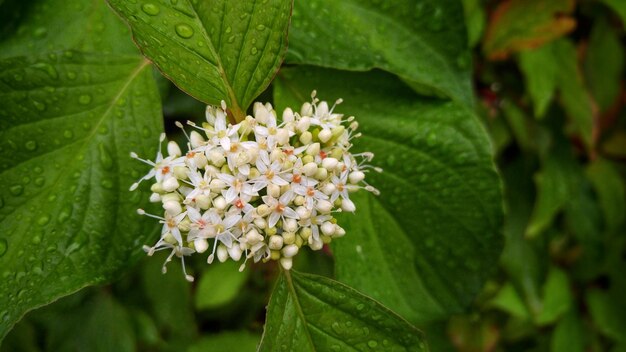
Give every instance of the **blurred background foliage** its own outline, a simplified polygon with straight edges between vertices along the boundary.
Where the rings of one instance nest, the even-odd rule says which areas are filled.
[[[487,283],[468,314],[453,317],[438,328],[441,334],[428,336],[432,351],[546,351],[561,352],[594,351],[626,351],[626,276],[624,176],[626,172],[626,92],[624,88],[626,0],[521,0],[499,1],[463,0],[470,44],[474,55],[474,83],[479,112],[497,150],[497,162],[505,182],[506,198],[505,246],[498,273]],[[261,337],[265,309],[278,268],[267,265],[252,265],[241,275],[232,262],[207,267],[201,258],[192,263],[200,277],[191,286],[178,275],[161,275],[159,258],[145,258],[133,271],[112,285],[88,288],[27,315],[3,341],[1,351],[80,350],[101,351],[253,351]],[[202,120],[204,107],[156,74],[160,84],[168,133],[176,120]],[[306,253],[299,258],[296,269],[328,276],[333,274],[332,252]],[[271,100],[271,92],[266,92],[258,100]],[[170,271],[181,270],[171,263]]]

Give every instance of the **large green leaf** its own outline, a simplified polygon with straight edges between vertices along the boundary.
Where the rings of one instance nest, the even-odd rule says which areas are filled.
[[[148,157],[153,155],[157,137],[162,128],[159,99],[149,62],[140,56],[122,22],[102,1],[80,0],[36,0],[23,4],[17,1],[7,1],[2,7],[15,24],[13,34],[0,43],[0,79],[0,96],[3,103],[0,109],[0,186],[7,191],[0,195],[0,337],[28,310],[43,305],[88,285],[103,282],[116,277],[141,255],[141,246],[155,229],[154,223],[137,217],[135,210],[146,196],[139,192],[130,194],[128,188],[146,168],[128,157],[131,150]]]
[[[471,57],[468,51],[463,9],[460,2],[455,0],[377,1],[372,0],[360,1],[309,0],[295,2],[292,28],[290,32],[290,46],[286,60],[290,63],[307,64],[358,71],[380,68],[398,75],[420,92],[447,96],[466,103],[472,103],[470,75],[471,69]]]
[[[27,311],[87,285],[105,281],[133,262],[153,227],[140,220],[134,212],[143,196],[141,192],[130,194],[128,188],[144,168],[127,156],[133,151],[146,155],[151,154],[160,128],[160,104],[149,63],[139,56],[92,54],[67,51],[33,56],[23,56],[0,61],[0,99],[4,102],[0,108],[0,188],[4,189],[0,203],[0,264],[3,279],[0,285],[0,336],[4,336],[9,328]]]
[[[336,256],[336,275],[339,280],[379,300],[411,321],[422,322],[445,317],[451,312],[459,312],[467,306],[495,268],[502,245],[501,229],[502,215],[501,184],[493,163],[490,142],[478,120],[469,112],[456,103],[420,98],[391,75],[380,72],[365,74],[308,68],[284,70],[277,81],[275,100],[278,106],[297,106],[307,99],[311,90],[317,88],[320,98],[333,101],[341,96],[345,102],[334,111],[356,116],[363,137],[355,141],[355,151],[373,151],[375,156],[373,163],[384,168],[382,174],[368,173],[368,180],[382,192],[378,197],[363,193],[354,195],[357,206],[356,214],[347,214],[338,219],[347,232],[346,237],[333,242]]]
[[[202,101],[217,105],[224,99],[236,118],[242,118],[246,108],[267,86],[280,66],[286,49],[287,32],[292,4],[291,0],[199,1],[182,0],[178,1],[146,1],[107,0],[131,27],[135,41],[145,55],[158,66],[161,71],[183,90]]]
[[[289,271],[281,273],[269,303],[265,329],[259,351],[415,351],[428,351],[421,332],[400,317],[377,302],[353,289],[333,280],[320,276]]]

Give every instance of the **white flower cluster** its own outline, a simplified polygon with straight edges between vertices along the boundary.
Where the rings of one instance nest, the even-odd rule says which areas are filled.
[[[189,135],[178,122],[188,140],[188,152],[183,155],[178,144],[173,141],[168,141],[166,158],[160,151],[165,135],[161,137],[155,162],[139,158],[134,152],[131,156],[150,165],[151,171],[130,187],[135,190],[142,180],[154,179],[150,201],[163,203],[164,216],[151,215],[139,208],[138,213],[158,219],[163,225],[160,239],[153,247],[143,246],[150,256],[157,250],[170,249],[171,253],[163,265],[163,273],[174,255],[182,259],[184,274],[189,281],[194,280],[185,270],[184,257],[195,252],[203,253],[213,246],[207,262],[212,262],[216,256],[222,262],[230,258],[236,261],[245,258],[240,270],[244,268],[247,260],[251,258],[255,261],[279,260],[283,268],[290,270],[292,259],[303,245],[317,251],[334,238],[344,236],[345,230],[336,223],[333,213],[343,211],[355,212],[355,206],[349,196],[350,192],[363,188],[376,194],[377,190],[365,182],[365,173],[372,169],[381,170],[367,164],[373,157],[372,153],[350,154],[351,140],[359,136],[357,122],[333,111],[339,100],[330,109],[326,102],[317,100],[313,91],[312,102],[303,104],[299,113],[285,108],[280,124],[271,104],[254,103],[253,115],[234,125],[227,122],[227,111],[224,101],[220,107],[208,106],[206,112],[207,122],[201,126],[188,122],[194,129]]]

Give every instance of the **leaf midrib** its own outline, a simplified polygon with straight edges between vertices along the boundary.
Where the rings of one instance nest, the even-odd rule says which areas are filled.
[[[293,298],[294,303],[297,313],[299,317],[302,321],[306,336],[309,343],[313,351],[317,351],[313,342],[313,340],[308,329],[308,323],[301,306],[298,297],[295,287],[292,280],[291,274],[289,270],[282,270],[282,272],[285,277],[289,291]]]

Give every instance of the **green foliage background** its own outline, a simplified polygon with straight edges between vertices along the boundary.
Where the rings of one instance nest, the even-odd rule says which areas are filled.
[[[626,351],[626,278],[625,223],[626,97],[624,83],[626,3],[620,0],[411,0],[393,1],[269,0],[223,1],[153,0],[40,0],[34,1],[0,0],[0,327],[1,351],[253,351],[427,350],[436,351]],[[206,265],[204,258],[192,257],[190,268],[199,280],[187,284],[174,262],[166,276],[160,273],[161,257],[145,258],[140,245],[155,241],[159,225],[136,216],[134,209],[147,206],[148,189],[130,193],[126,189],[146,170],[127,155],[154,156],[159,132],[166,131],[171,139],[184,140],[173,121],[203,121],[204,104],[227,101],[234,118],[243,117],[252,101],[271,101],[277,109],[300,106],[315,88],[322,100],[344,99],[337,111],[356,116],[363,134],[354,149],[373,151],[384,173],[367,175],[382,195],[355,194],[358,212],[340,216],[348,234],[320,252],[300,252],[291,275],[280,271],[273,263],[253,265],[240,274],[236,263]]]

